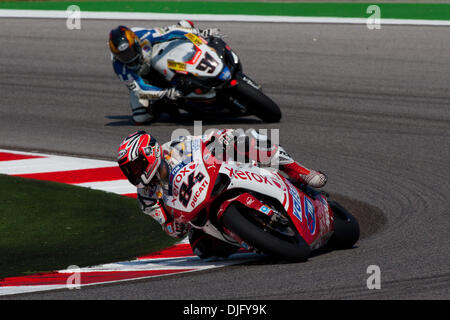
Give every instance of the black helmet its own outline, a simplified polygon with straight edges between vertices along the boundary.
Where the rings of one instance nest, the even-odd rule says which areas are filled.
[[[118,26],[118,27],[110,31],[109,38],[109,46],[112,53],[116,59],[123,63],[127,65],[133,65],[139,62],[142,55],[142,50],[139,39],[136,35],[132,30],[125,26]]]

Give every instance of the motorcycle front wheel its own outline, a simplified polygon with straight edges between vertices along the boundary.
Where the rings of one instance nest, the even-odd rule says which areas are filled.
[[[249,216],[248,208],[235,204],[231,204],[223,215],[221,221],[226,228],[235,234],[245,242],[266,254],[294,262],[302,262],[307,260],[311,251],[306,242],[299,235],[292,241],[280,238],[264,230],[264,226],[257,223],[256,220],[250,218]],[[261,213],[253,213],[257,215]]]

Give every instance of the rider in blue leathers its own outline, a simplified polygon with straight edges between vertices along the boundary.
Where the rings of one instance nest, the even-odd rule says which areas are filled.
[[[162,28],[145,29],[143,28],[130,28],[123,26],[119,26],[111,31],[109,35],[109,46],[112,53],[112,60],[114,71],[118,75],[119,79],[125,83],[129,90],[130,103],[133,119],[136,124],[140,124],[152,121],[157,114],[157,101],[163,98],[167,98],[171,100],[175,100],[181,97],[182,93],[174,88],[156,71],[152,69],[151,59],[152,57],[152,48],[155,44],[182,38],[188,33],[192,33],[201,35],[205,37],[219,34],[219,30],[215,28],[202,30],[195,29],[193,23],[186,20],[181,20],[178,24]]]

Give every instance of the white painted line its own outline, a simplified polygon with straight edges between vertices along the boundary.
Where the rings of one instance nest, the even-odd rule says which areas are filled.
[[[84,169],[90,169],[104,167],[110,167],[116,163],[108,161],[79,158],[60,156],[54,156],[46,155],[45,158],[26,159],[9,161],[2,161],[3,163],[0,167],[0,173],[4,174],[13,175],[36,173],[42,173],[62,171],[68,171]]]
[[[28,285],[24,286],[10,286],[0,287],[0,296],[29,293],[36,292],[53,290],[62,289],[68,289],[67,285]]]
[[[41,156],[46,157],[50,155],[40,153],[32,152],[19,151],[6,149],[0,149],[0,152],[7,153],[23,155],[37,156]]]
[[[236,253],[225,259],[209,260],[211,261],[203,260],[196,256],[188,257],[175,257],[156,259],[154,258],[142,260],[141,259],[137,260],[103,264],[101,265],[76,269],[77,272],[85,273],[96,272],[123,272],[142,271],[165,270],[196,269],[201,270],[222,267],[241,263],[250,259],[257,257],[258,255],[254,253]],[[72,273],[76,271],[72,270],[67,270],[61,270],[57,273]]]
[[[180,272],[183,273],[188,273],[210,269],[224,267],[243,263],[254,259],[259,256],[254,253],[236,253],[225,259],[213,261],[202,260],[198,257],[175,258],[168,258],[126,261],[122,262],[105,264],[91,267],[87,267],[74,270],[67,269],[56,271],[61,274],[68,273],[80,272],[80,277],[84,277],[91,272],[105,272],[106,274],[110,272],[159,271],[192,270]],[[63,289],[68,289],[67,285],[60,284],[48,285],[34,285],[30,284],[25,286],[8,286],[0,287],[0,296]],[[139,279],[147,279],[157,277],[162,277],[180,273],[163,274],[134,277],[130,279],[112,280],[80,284],[80,287],[84,287],[104,284],[119,283]]]
[[[367,18],[350,18],[328,17],[309,17],[287,16],[269,16],[245,15],[184,14],[147,13],[131,12],[95,12],[81,11],[81,19],[102,19],[125,20],[181,20],[186,18],[196,21],[214,21],[259,22],[292,23],[352,24],[367,24]],[[66,11],[58,10],[18,10],[0,9],[0,17],[13,18],[48,18],[65,19],[69,16]],[[379,23],[387,25],[411,25],[434,26],[450,26],[450,20],[430,20],[408,19],[381,19]]]
[[[90,182],[86,183],[74,184],[72,185],[89,188],[97,190],[101,190],[106,192],[110,192],[118,194],[127,194],[136,193],[136,187],[132,185],[129,181],[125,179],[125,180],[104,181],[100,182]]]
[[[117,163],[110,161],[99,160],[66,156],[59,156],[33,152],[27,152],[4,149],[0,149],[0,152],[23,155],[39,156],[44,158],[34,158],[17,160],[1,161],[0,166],[0,174],[18,175],[20,174],[41,173],[63,171],[68,171],[84,169],[91,169],[115,166]]]

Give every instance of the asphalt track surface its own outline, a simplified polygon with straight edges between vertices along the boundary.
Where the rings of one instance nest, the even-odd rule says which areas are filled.
[[[204,128],[271,128],[280,130],[280,143],[304,165],[325,171],[330,176],[325,191],[336,193],[360,220],[363,237],[354,249],[316,254],[305,263],[295,264],[267,260],[210,271],[116,284],[15,296],[14,299],[405,299],[449,299],[449,202],[450,90],[450,54],[449,29],[444,27],[382,26],[381,30],[370,30],[364,25],[281,24],[266,23],[221,23],[220,28],[229,36],[227,40],[241,58],[244,68],[282,108],[282,123],[266,125],[251,117],[238,119],[203,122]],[[114,160],[117,146],[125,136],[141,128],[149,129],[161,142],[170,139],[173,130],[181,127],[193,131],[193,121],[187,117],[175,122],[167,116],[153,126],[137,127],[132,125],[126,89],[113,74],[107,44],[108,29],[120,24],[139,26],[167,25],[173,22],[82,21],[82,30],[67,30],[64,20],[24,19],[0,19],[0,52],[0,146],[14,149],[86,156]],[[366,285],[368,265],[378,265],[381,271],[381,290],[369,290]],[[214,23],[201,23],[200,27],[214,27]]]

